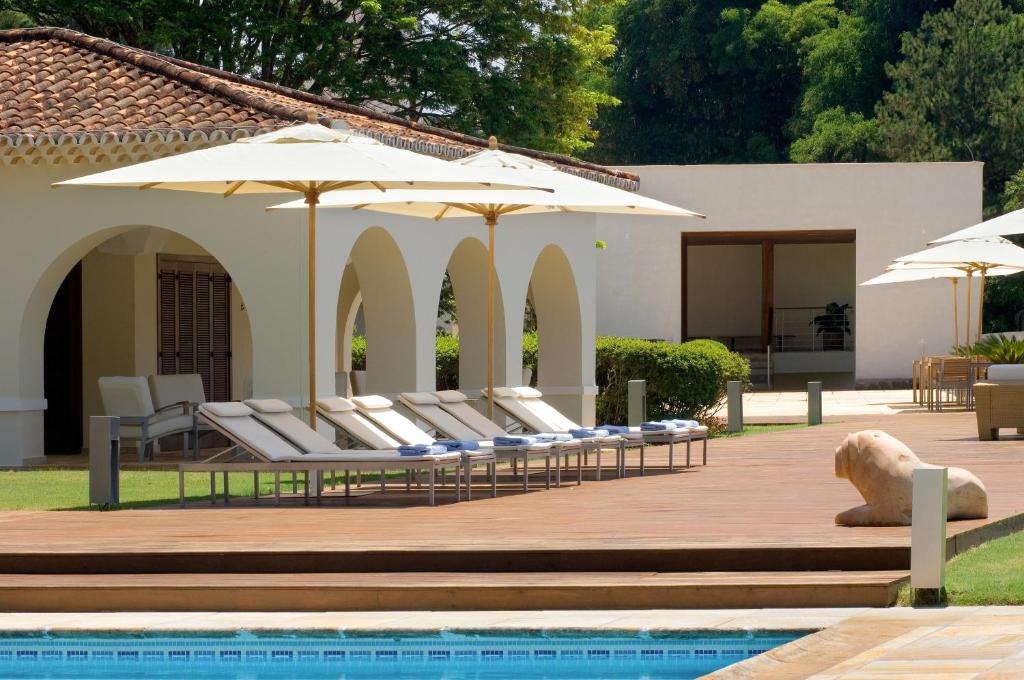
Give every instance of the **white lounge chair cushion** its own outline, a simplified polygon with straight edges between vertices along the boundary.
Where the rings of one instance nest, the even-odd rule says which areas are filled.
[[[148,438],[154,439],[173,434],[192,432],[194,420],[192,416],[180,414],[153,421],[148,428]],[[140,425],[121,425],[119,434],[122,439],[136,439],[141,437],[142,429]]]
[[[468,401],[468,397],[462,392],[455,390],[444,390],[431,393],[442,403],[459,403]]]
[[[495,398],[515,398],[519,397],[519,393],[517,392],[517,388],[511,387],[495,387],[493,390],[493,394]]]
[[[998,364],[989,366],[987,381],[992,382],[1024,381],[1024,364]]]
[[[148,381],[154,405],[157,409],[180,402],[190,402],[194,404],[200,404],[207,401],[201,376],[197,374],[182,374],[178,375],[149,375]]]
[[[386,398],[374,395],[363,397],[354,397],[352,400],[358,408],[360,413],[389,434],[404,444],[410,445],[421,444],[430,444],[434,443],[434,437],[421,429],[413,422],[392,408],[392,402]]]
[[[351,401],[345,398],[334,396],[336,397],[321,398],[317,399],[317,405],[320,410],[333,413],[337,413],[351,411],[356,411],[356,406]]]
[[[223,418],[234,417],[242,417],[251,416],[253,412],[248,406],[241,402],[208,402],[200,405],[200,411],[211,414],[214,416]]]
[[[435,397],[432,402],[424,400],[417,402],[412,401],[409,397],[414,394],[434,397],[428,393],[405,393],[400,396],[403,404],[419,418],[427,422],[436,429],[438,433],[453,439],[480,441],[484,436],[441,407],[439,400]]]
[[[505,430],[499,425],[490,420],[468,403],[468,397],[460,392],[450,390],[435,393],[441,401],[443,409],[487,439],[506,435]]]
[[[261,413],[291,413],[293,410],[292,406],[283,400],[275,399],[250,399],[243,402],[254,411]]]
[[[413,405],[435,405],[439,404],[439,398],[436,396],[428,392],[408,392],[400,394],[401,400]]]
[[[521,387],[510,388],[515,394],[524,399],[539,399],[543,397],[542,393],[537,389],[527,386],[519,386]]]
[[[377,395],[355,396],[351,400],[361,411],[380,409],[387,409],[393,407],[393,402],[384,397]]]
[[[98,378],[98,384],[105,415],[110,416],[127,416],[142,417],[152,415],[155,410],[147,378],[140,376],[110,376]]]

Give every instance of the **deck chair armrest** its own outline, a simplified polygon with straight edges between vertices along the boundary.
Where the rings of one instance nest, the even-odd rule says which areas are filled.
[[[156,409],[154,415],[163,413],[175,409],[180,409],[183,415],[192,415],[194,404],[190,401],[181,401],[166,405],[158,409]]]

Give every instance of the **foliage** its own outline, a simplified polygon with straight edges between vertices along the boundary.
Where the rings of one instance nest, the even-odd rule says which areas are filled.
[[[697,340],[680,344],[616,337],[599,337],[596,350],[596,381],[600,391],[597,401],[597,422],[625,423],[628,415],[627,381],[634,379],[647,380],[648,418],[685,417],[705,421],[724,395],[727,380],[749,381],[750,369],[749,362],[720,343],[710,340]]]
[[[985,185],[990,196],[1000,192],[1009,178],[1024,165],[1024,147],[1017,143],[1024,131],[1024,15],[1014,13],[999,0],[958,0],[953,8],[926,16],[918,32],[904,37],[900,61],[886,69],[894,84],[878,104],[879,151],[894,160],[923,161],[967,160],[984,161]]]
[[[437,317],[438,327],[438,332],[442,332],[444,324],[451,325],[457,324],[458,318],[456,300],[453,286],[449,272],[446,269],[440,291]]]
[[[851,335],[850,323],[846,312],[850,306],[849,304],[840,305],[835,302],[831,302],[826,305],[824,314],[815,316],[808,325],[816,327],[815,335],[836,333]]]
[[[436,390],[458,389],[459,383],[459,337],[448,334],[438,334],[436,338],[435,352],[436,370]]]
[[[1024,363],[1024,340],[1001,335],[989,335],[976,342],[971,348],[971,354],[983,357],[997,364],[1019,364]]]
[[[424,121],[467,132],[496,134],[505,142],[565,153],[580,152],[592,144],[595,134],[591,124],[601,107],[616,103],[608,93],[607,61],[615,51],[608,11],[618,0],[430,0],[105,0],[0,0],[0,10],[17,10],[38,24],[70,27],[97,36],[357,104],[369,104],[412,120]]]
[[[0,9],[0,30],[27,28],[34,25],[30,18],[26,15],[18,11]],[[0,7],[4,6],[0,3]]]
[[[618,51],[612,63],[612,93],[624,101],[621,107],[604,109],[599,124],[602,135],[592,157],[603,161],[645,163],[760,162],[792,159],[802,161],[861,161],[874,159],[878,153],[872,116],[877,101],[890,83],[884,64],[898,60],[901,34],[916,30],[925,13],[950,6],[952,0],[732,0],[721,4],[694,0],[628,0],[618,14],[617,35]]]

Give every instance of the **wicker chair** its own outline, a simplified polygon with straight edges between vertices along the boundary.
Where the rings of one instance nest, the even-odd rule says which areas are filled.
[[[985,441],[996,439],[1000,428],[1013,428],[1019,433],[1024,433],[1024,365],[996,365],[989,368],[988,382],[975,383],[974,392],[979,439]]]

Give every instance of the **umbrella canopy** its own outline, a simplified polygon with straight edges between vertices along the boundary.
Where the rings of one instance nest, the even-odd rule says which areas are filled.
[[[982,238],[972,238],[941,243],[931,248],[897,258],[895,262],[910,268],[951,267],[964,271],[967,278],[967,307],[966,336],[969,343],[971,336],[970,328],[971,318],[971,290],[972,278],[975,273],[980,274],[981,301],[978,311],[977,339],[980,339],[983,331],[983,308],[985,281],[988,270],[1000,267],[1024,269],[1024,249],[1003,238],[991,236]]]
[[[957,291],[957,284],[961,278],[969,277],[974,273],[968,270],[949,267],[927,267],[923,265],[916,266],[896,264],[891,266],[885,273],[863,282],[859,286],[868,286],[939,279],[949,279],[952,285],[953,304],[954,346],[959,346],[958,298]],[[987,276],[1002,276],[1019,273],[1021,269],[1006,267],[998,267],[986,270]]]
[[[506,174],[483,167],[469,167],[390,147],[368,137],[311,123],[297,125],[216,147],[202,149],[57,183],[53,186],[81,186],[155,188],[220,194],[224,195],[289,192],[302,194],[308,211],[309,417],[315,428],[316,373],[315,300],[316,206],[322,192],[355,189],[372,189],[378,192],[396,188],[467,189],[501,188],[505,190],[521,188],[550,189],[546,184],[528,182],[533,178],[521,177],[525,184]]]
[[[995,236],[1002,236],[1018,234],[1024,234],[1024,209],[1008,213],[952,233],[932,242],[935,243],[942,243],[972,238],[981,238]]]
[[[483,217],[488,228],[487,350],[488,362],[488,415],[493,417],[494,287],[494,231],[499,217],[504,215],[555,212],[604,213],[704,218],[701,214],[573,175],[531,158],[497,149],[497,139],[491,136],[488,149],[450,163],[477,171],[500,173],[507,183],[547,187],[552,192],[503,190],[499,188],[477,191],[442,191],[438,190],[373,192],[369,191],[349,191],[328,193],[321,197],[321,206],[364,209],[393,214],[430,218],[435,220],[464,217]],[[302,201],[281,204],[274,208],[301,208]]]

